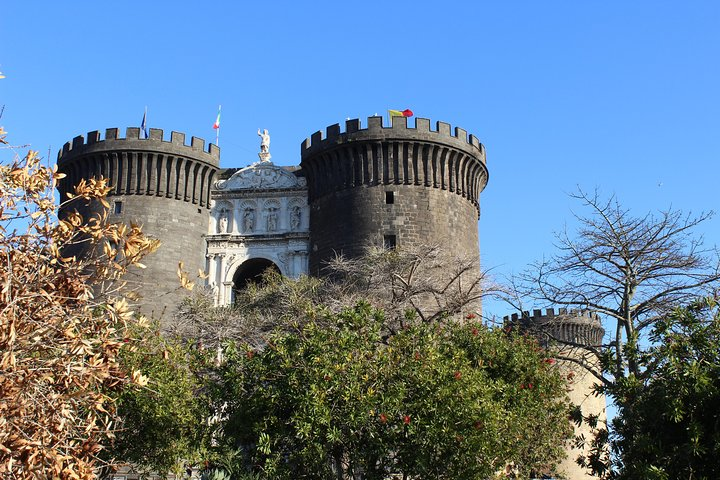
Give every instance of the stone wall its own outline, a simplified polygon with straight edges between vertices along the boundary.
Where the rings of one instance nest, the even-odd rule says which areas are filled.
[[[351,257],[360,256],[369,245],[384,245],[394,237],[394,243],[399,248],[423,245],[443,245],[454,254],[464,257],[478,258],[478,239],[477,214],[473,205],[461,197],[446,191],[409,185],[391,185],[370,187],[333,192],[313,202],[310,212],[311,236],[310,270],[312,274],[321,273],[324,262],[339,254]],[[386,203],[388,193],[392,194],[393,204]]]
[[[479,214],[479,197],[488,180],[484,148],[476,138],[460,128],[451,129],[449,124],[437,121],[435,130],[431,130],[429,119],[417,119],[414,128],[407,126],[407,117],[393,117],[391,126],[384,128],[381,117],[369,117],[367,128],[361,128],[360,120],[347,120],[345,132],[341,132],[339,125],[332,125],[324,132],[317,132],[301,145],[302,168],[308,182],[311,245],[310,258],[310,274],[320,274],[323,264],[339,253],[352,257],[360,255],[366,246],[374,244],[403,247],[440,244],[462,255],[479,256],[477,225]]]
[[[199,269],[206,271],[205,248],[205,240],[204,236],[209,220],[209,210],[193,204],[166,198],[155,198],[151,201],[142,196],[127,195],[110,197],[111,211],[108,220],[112,222],[135,223],[143,225],[143,230],[148,236],[161,240],[161,246],[157,251],[144,259],[145,269],[132,269],[123,279],[133,291],[138,292],[139,298],[138,303],[143,313],[167,320],[182,299],[188,294],[187,290],[181,288],[177,274],[178,264],[182,261],[191,279],[195,279]],[[122,212],[119,216],[112,213],[117,202],[122,202]]]

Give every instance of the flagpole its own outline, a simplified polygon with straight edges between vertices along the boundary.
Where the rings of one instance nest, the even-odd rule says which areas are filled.
[[[218,127],[216,130],[216,146],[220,147],[219,146],[219,139],[220,125],[218,121]],[[221,109],[221,105],[219,105],[218,112],[218,120],[220,117]]]

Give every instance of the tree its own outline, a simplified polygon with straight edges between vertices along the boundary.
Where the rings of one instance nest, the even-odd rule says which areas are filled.
[[[213,309],[211,297],[199,293],[185,301],[179,308],[169,333],[215,350],[230,341],[243,347],[223,348],[219,385],[215,391],[216,425],[222,432],[222,446],[209,456],[210,464],[238,476],[254,466],[272,478],[284,475],[364,474],[366,478],[377,478],[393,470],[429,478],[472,478],[473,472],[495,472],[511,457],[522,472],[538,466],[549,468],[562,452],[562,440],[569,431],[566,406],[560,407],[566,386],[556,378],[555,397],[537,389],[538,379],[520,381],[525,361],[545,369],[553,363],[542,359],[534,339],[521,349],[498,331],[491,334],[480,324],[469,325],[464,335],[479,336],[488,349],[470,354],[459,344],[461,318],[474,319],[481,295],[490,292],[475,260],[458,259],[439,247],[420,247],[411,251],[371,249],[359,260],[336,258],[323,278],[302,277],[295,281],[267,271],[262,281],[237,292],[235,305]],[[291,409],[299,409],[299,415],[316,408],[325,409],[320,421],[332,422],[340,430],[332,431],[306,417],[300,431],[284,425]],[[295,377],[295,383],[281,385],[271,398],[262,398],[257,388],[267,383],[264,376]],[[474,409],[492,409],[494,416],[484,421],[460,422],[457,414]],[[434,362],[418,362],[419,351],[410,348],[412,339],[429,338],[425,347],[444,354],[427,354]],[[357,357],[354,367],[340,375],[325,377],[344,354]],[[409,418],[425,418],[429,423],[414,424],[413,443],[401,436],[406,414]],[[341,392],[341,404],[324,405],[324,390]],[[329,353],[317,356],[317,366],[303,357],[306,348],[316,348]],[[342,452],[322,450],[343,434],[342,442],[351,441]],[[243,362],[261,358],[268,359],[262,370],[251,372]],[[547,403],[524,404],[515,398],[538,393]],[[381,315],[347,308],[352,305],[365,304],[365,298]],[[473,452],[482,447],[489,459],[460,455],[464,447]],[[479,362],[462,374],[458,368],[470,355]],[[495,403],[476,401],[500,392],[508,395]],[[368,399],[367,388],[377,391],[379,386],[392,385],[392,392],[380,391]],[[299,349],[272,356],[286,342]],[[488,372],[493,370],[492,388],[481,388]],[[522,353],[529,347],[537,358],[529,361]],[[386,411],[377,410],[380,396],[387,400]],[[270,432],[279,444],[271,448],[268,443]],[[393,429],[378,429],[378,423],[390,425],[392,416]],[[318,398],[307,395],[311,385]],[[370,409],[376,412],[377,418],[368,418]],[[468,383],[457,383],[456,373]],[[358,317],[348,323],[348,314]],[[271,423],[271,431],[262,429]]]
[[[465,313],[478,311],[481,297],[493,294],[497,289],[478,268],[477,258],[458,258],[452,253],[438,246],[420,246],[410,249],[388,250],[371,246],[362,257],[355,259],[337,257],[325,270],[327,274],[321,278],[303,276],[298,279],[287,278],[272,270],[265,272],[262,282],[249,284],[247,288],[237,291],[234,305],[213,309],[213,299],[205,292],[199,292],[182,303],[175,315],[167,333],[191,340],[199,340],[206,346],[214,347],[229,339],[247,342],[256,346],[263,345],[267,336],[278,327],[283,328],[301,321],[312,320],[317,323],[325,320],[313,316],[321,307],[337,314],[360,301],[366,301],[385,313],[385,336],[402,328],[405,323],[406,312],[410,311],[420,320],[427,323],[446,323]]]
[[[512,461],[522,479],[532,471],[549,469],[563,453],[562,443],[570,433],[564,381],[534,338],[509,335],[499,329],[491,330],[471,318],[465,323],[431,324],[408,317],[404,328],[385,339],[385,317],[365,303],[337,314],[317,312],[322,322],[302,322],[295,331],[278,331],[268,337],[264,349],[245,344],[227,348],[225,361],[220,369],[219,407],[224,415],[219,440],[228,450],[236,452],[247,469],[257,470],[269,478],[350,478],[383,479],[394,473],[404,478],[431,479],[490,478]],[[320,325],[327,323],[335,325],[331,330]]]
[[[445,245],[419,245],[407,248],[389,250],[381,247],[369,247],[363,256],[353,259],[336,257],[327,267],[330,288],[326,297],[328,305],[336,304],[344,308],[353,305],[359,300],[368,300],[376,307],[384,311],[388,319],[395,321],[387,327],[402,327],[406,312],[412,311],[419,320],[428,323],[444,322],[464,312],[479,310],[481,299],[496,292],[498,288],[491,283],[487,274],[479,270],[479,260],[477,256],[458,256]]]
[[[621,461],[617,472],[617,478],[631,480],[651,478],[662,479],[714,479],[720,475],[720,310],[716,299],[709,298],[685,308],[678,308],[670,315],[656,323],[650,336],[652,347],[642,355],[641,362],[653,366],[652,374],[643,381],[624,381],[613,387],[610,392],[621,407],[614,423],[613,446]]]
[[[555,306],[575,308],[600,314],[609,331],[602,343],[575,342],[553,336],[553,324],[541,329],[540,334],[562,345],[562,350],[568,354],[557,357],[581,365],[597,378],[597,392],[608,394],[623,411],[626,418],[632,418],[635,397],[617,393],[629,385],[643,385],[652,378],[659,363],[650,360],[645,351],[652,343],[651,330],[664,322],[675,308],[717,288],[720,276],[717,251],[703,248],[702,238],[695,235],[695,229],[711,217],[712,212],[694,216],[671,210],[635,217],[613,197],[603,200],[596,191],[592,196],[580,190],[575,196],[591,212],[585,216],[575,215],[580,227],[574,235],[565,231],[557,236],[559,253],[534,265],[532,269],[519,278],[518,298],[529,298]],[[600,426],[593,441],[591,454],[577,460],[597,473],[608,473],[611,461],[607,447],[608,431]]]
[[[157,248],[157,242],[146,238],[139,227],[107,224],[102,217],[84,219],[73,211],[60,221],[56,216],[58,207],[53,196],[55,182],[63,176],[53,168],[42,167],[37,152],[30,151],[22,159],[18,156],[0,166],[0,356],[0,475],[4,478],[92,479],[100,462],[98,455],[113,433],[114,409],[112,393],[131,383],[142,385],[148,380],[138,371],[124,370],[119,363],[119,352],[129,344],[128,328],[145,320],[135,317],[127,301],[119,295],[94,297],[91,284],[113,281],[116,287],[121,276],[131,265],[139,266],[143,256]],[[90,179],[77,186],[75,193],[79,201],[102,201],[110,189],[105,179]],[[78,241],[98,246],[101,254],[92,258],[65,257],[63,253]],[[6,144],[4,130],[0,129],[0,143]]]
[[[576,196],[590,211],[588,216],[575,216],[580,226],[574,235],[564,232],[557,236],[559,253],[534,265],[532,269],[519,279],[521,296],[545,302],[549,305],[587,310],[600,314],[610,328],[608,343],[601,345],[570,345],[602,359],[602,369],[576,356],[567,360],[580,362],[597,377],[600,384],[606,386],[627,377],[642,379],[651,374],[652,366],[639,362],[640,339],[675,308],[716,287],[720,279],[720,265],[716,252],[704,249],[702,239],[694,236],[694,229],[712,216],[712,212],[693,217],[674,210],[661,211],[658,215],[634,216],[613,197],[607,200],[580,191]]]
[[[124,370],[141,372],[149,381],[143,388],[127,388],[116,394],[116,436],[105,450],[103,458],[118,460],[112,463],[130,464],[133,471],[184,473],[187,465],[199,464],[207,458],[211,440],[208,422],[210,416],[210,400],[207,394],[207,383],[211,380],[208,376],[214,357],[213,353],[199,348],[175,338],[160,335],[159,325],[133,332],[137,335],[144,335],[145,339],[139,348],[124,348],[121,352],[121,364]]]

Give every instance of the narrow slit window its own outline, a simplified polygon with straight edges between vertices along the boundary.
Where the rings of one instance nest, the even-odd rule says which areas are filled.
[[[394,204],[394,192],[392,191],[386,191],[385,194],[385,200],[386,204]]]
[[[123,208],[123,202],[121,201],[115,201],[114,204],[113,214],[118,215],[122,214]]]

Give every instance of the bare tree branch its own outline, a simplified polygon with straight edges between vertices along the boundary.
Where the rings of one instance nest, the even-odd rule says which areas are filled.
[[[481,298],[499,291],[497,287],[489,282],[485,273],[480,272],[477,258],[460,258],[437,246],[422,246],[411,249],[390,250],[370,246],[363,257],[354,259],[336,257],[328,266],[328,275],[322,279],[306,277],[294,280],[272,273],[267,273],[263,283],[251,285],[246,289],[237,293],[235,305],[213,309],[208,294],[200,294],[186,301],[177,312],[170,333],[189,339],[200,338],[204,346],[214,346],[227,339],[241,340],[257,345],[263,344],[268,333],[276,328],[296,329],[299,318],[314,318],[316,322],[322,322],[323,312],[335,313],[361,301],[367,301],[385,313],[388,332],[394,332],[408,321],[437,322],[449,321],[462,315],[479,314]]]
[[[695,235],[697,227],[712,217],[713,212],[704,212],[695,216],[670,209],[635,218],[614,196],[604,200],[597,191],[590,194],[579,189],[572,197],[581,201],[589,214],[574,214],[579,226],[574,235],[565,231],[556,236],[559,253],[551,258],[535,263],[531,269],[514,279],[516,293],[510,304],[519,305],[517,298],[531,299],[547,306],[563,306],[596,312],[612,325],[613,338],[601,351],[605,359],[613,359],[612,365],[605,365],[604,382],[613,381],[631,374],[640,377],[647,374],[638,362],[639,340],[657,321],[678,306],[718,288],[720,284],[720,259],[715,249],[704,249],[702,238]]]

